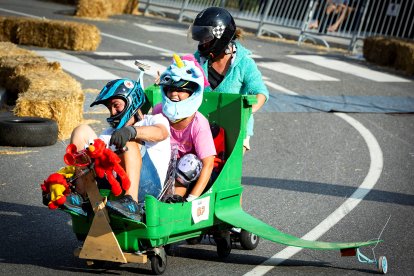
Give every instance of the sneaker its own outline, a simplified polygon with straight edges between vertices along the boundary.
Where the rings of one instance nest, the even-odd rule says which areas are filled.
[[[72,193],[67,196],[66,195],[66,200],[64,204],[63,205],[65,208],[78,214],[83,216],[87,216],[87,212],[82,208],[85,203],[86,203],[82,197],[82,196],[76,193]]]
[[[112,213],[134,220],[140,221],[141,220],[140,209],[141,209],[138,203],[134,200],[132,198],[130,195],[126,195],[117,200],[108,200],[106,204],[106,208],[107,207],[109,212]]]

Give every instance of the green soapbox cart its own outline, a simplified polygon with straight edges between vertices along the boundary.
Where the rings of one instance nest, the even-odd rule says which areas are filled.
[[[207,117],[210,123],[216,123],[225,129],[226,159],[225,164],[213,185],[198,198],[192,202],[176,203],[165,203],[147,195],[145,199],[145,214],[141,222],[110,215],[105,208],[106,197],[109,195],[108,190],[99,190],[94,177],[92,173],[86,175],[88,179],[86,187],[88,195],[93,211],[89,216],[83,216],[69,210],[64,210],[71,215],[73,231],[79,239],[83,241],[82,247],[75,249],[75,256],[84,259],[91,265],[107,261],[122,263],[146,263],[150,260],[152,272],[158,275],[165,271],[167,264],[167,257],[166,250],[171,244],[186,240],[196,239],[203,235],[212,235],[217,246],[217,253],[219,257],[227,257],[231,250],[231,241],[228,234],[231,228],[241,228],[260,237],[283,245],[304,248],[324,250],[339,250],[343,256],[357,256],[359,261],[376,265],[381,273],[386,273],[388,265],[385,256],[372,260],[360,253],[359,248],[376,244],[381,241],[375,240],[363,242],[337,243],[304,240],[282,232],[243,211],[241,204],[241,199],[243,188],[241,184],[242,175],[243,143],[246,133],[246,124],[251,112],[252,104],[256,103],[256,98],[250,95],[244,96],[233,94],[205,93],[202,104],[199,111]],[[145,90],[148,100],[148,108],[162,101],[158,86],[152,85]]]

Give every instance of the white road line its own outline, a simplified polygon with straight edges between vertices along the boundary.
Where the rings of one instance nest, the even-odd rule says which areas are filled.
[[[250,57],[254,59],[257,58],[257,59],[264,58],[262,56],[255,54],[251,54]]]
[[[85,80],[109,80],[118,79],[119,77],[111,73],[71,55],[58,51],[40,51],[35,51],[35,52],[45,57],[48,61],[55,61],[59,62],[64,70],[69,72],[74,75]]]
[[[146,25],[142,24],[134,23],[134,25],[147,31],[152,32],[156,32],[161,33],[159,32],[170,33],[176,35],[187,37],[187,31],[184,31],[180,29],[169,28],[156,26],[152,25]]]
[[[94,52],[94,54],[101,56],[132,56],[132,54],[127,52]]]
[[[170,58],[171,62],[172,60],[172,55],[169,53],[160,53],[161,56],[164,56]],[[175,53],[180,56],[189,55],[194,54],[192,53],[185,53],[181,52],[183,53]]]
[[[33,18],[43,18],[41,17],[25,13],[23,13],[19,12],[6,9],[0,8],[1,11],[4,11],[10,13],[19,15],[28,17]]]
[[[102,36],[114,39],[125,42],[129,43],[143,47],[149,48],[155,50],[162,52],[171,54],[171,56],[174,52],[170,50],[167,50],[167,49],[155,46],[149,45],[148,44],[135,41],[117,36],[101,32],[101,36]]]
[[[334,70],[353,75],[363,78],[378,82],[410,82],[410,80],[390,75],[385,73],[379,72],[360,66],[355,65],[342,61],[327,58],[322,56],[312,55],[288,55],[288,57],[299,60],[304,61],[310,62],[316,65],[328,68]]]
[[[279,92],[292,95],[297,95],[297,93],[290,90],[284,87],[279,85],[266,80],[265,80],[265,84],[270,87],[274,89],[276,89],[277,92]],[[266,78],[262,78],[264,79]]]
[[[280,62],[258,62],[257,65],[264,68],[281,73],[285,74],[305,80],[310,81],[339,81],[338,79],[312,71],[301,68],[284,63]]]

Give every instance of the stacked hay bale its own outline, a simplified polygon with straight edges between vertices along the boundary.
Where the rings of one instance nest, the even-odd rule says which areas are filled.
[[[82,17],[95,18],[106,18],[109,16],[117,14],[135,14],[138,12],[138,8],[139,0],[79,0],[77,5],[76,16]]]
[[[393,38],[379,37],[369,37],[364,40],[363,53],[366,60],[374,63],[379,65],[392,67],[396,69],[405,71],[407,74],[412,75],[414,74],[414,41],[405,40]]]
[[[99,29],[94,25],[82,23],[65,21],[42,19],[11,17],[0,17],[0,41],[9,41],[17,44],[30,45],[51,48],[63,49],[79,51],[93,51],[97,49],[101,41]]]
[[[60,63],[50,62],[31,51],[19,48],[14,44],[7,42],[0,42],[0,76],[1,86],[5,87],[8,94],[17,98],[15,104],[14,113],[18,116],[30,116],[54,119],[57,123],[59,128],[58,139],[65,139],[69,137],[71,132],[83,119],[83,111],[84,95],[82,91],[80,83],[61,70]]]

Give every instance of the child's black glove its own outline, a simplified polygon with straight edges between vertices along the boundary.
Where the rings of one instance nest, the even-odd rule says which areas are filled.
[[[135,127],[131,126],[127,126],[115,131],[112,135],[110,141],[110,145],[115,145],[117,149],[123,149],[128,141],[135,138],[137,134]]]

